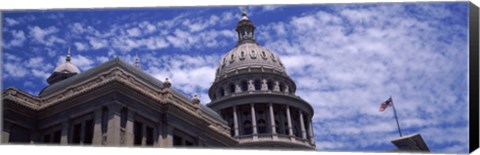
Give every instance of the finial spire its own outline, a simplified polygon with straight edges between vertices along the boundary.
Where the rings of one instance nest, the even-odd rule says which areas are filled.
[[[66,56],[66,61],[69,62],[71,61],[70,50],[70,46],[68,49],[67,58]]]
[[[138,52],[136,52],[135,63],[135,67],[140,68],[138,54]]]
[[[242,6],[241,8],[242,12],[242,21],[244,19],[248,19],[247,16],[246,10],[246,6]]]

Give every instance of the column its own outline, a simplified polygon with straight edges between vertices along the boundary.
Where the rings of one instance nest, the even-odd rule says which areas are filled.
[[[275,134],[276,134],[276,127],[274,114],[273,107],[272,103],[269,103],[269,107],[270,119],[271,123],[270,121],[271,126],[271,130],[272,132],[270,133]]]
[[[157,133],[156,145],[154,145],[158,147],[162,147],[164,146],[163,137],[164,131],[165,133],[162,123],[158,123],[157,130],[158,128]]]
[[[234,135],[237,136],[239,135],[238,125],[238,121],[237,112],[236,106],[233,106],[233,112],[234,126]]]
[[[93,135],[92,144],[97,146],[102,145],[102,132],[101,128],[102,108],[99,108],[94,111],[94,126]]]
[[[251,111],[252,121],[253,133],[254,135],[257,134],[257,129],[256,118],[256,114],[255,110],[254,105],[253,103],[249,104],[251,105]]]
[[[290,108],[287,104],[286,108],[287,116],[288,129],[290,137],[291,136],[293,136],[292,124],[291,119]]]
[[[117,105],[111,105],[109,106],[108,107],[109,116],[107,131],[107,145],[112,146],[119,146],[120,144],[120,128],[121,120],[120,113],[121,107]]]
[[[300,123],[301,127],[302,137],[304,139],[306,139],[306,134],[304,122],[302,110],[301,112],[300,108],[298,112],[299,112]]]
[[[168,125],[166,129],[167,130],[165,140],[166,144],[165,147],[173,147],[173,134],[174,128],[172,126]]]
[[[315,143],[314,138],[312,124],[312,122],[310,118],[308,122],[307,121],[308,125],[308,132],[310,139],[310,143],[313,144]],[[309,117],[307,119],[311,117],[306,116]]]
[[[134,119],[134,113],[130,110],[128,110],[127,113],[127,121],[125,127],[125,145],[128,146],[133,146],[134,144],[134,135],[133,131]]]
[[[61,137],[60,144],[62,145],[66,145],[68,144],[69,130],[69,120],[64,120],[66,121],[63,121],[61,125],[62,125],[61,130]]]
[[[2,135],[1,136],[2,140],[1,143],[3,144],[7,144],[9,141],[9,136],[10,136],[9,132],[2,131]],[[4,125],[3,127],[5,127]]]

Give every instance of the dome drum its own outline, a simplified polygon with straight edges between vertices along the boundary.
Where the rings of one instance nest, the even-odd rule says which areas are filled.
[[[286,77],[281,77],[277,75],[273,74],[269,74],[265,75],[265,74],[260,75],[256,74],[242,74],[237,76],[227,78],[220,81],[216,81],[214,85],[209,89],[209,95],[212,100],[213,101],[229,96],[245,93],[259,92],[266,93],[294,94],[296,90],[296,86],[294,82],[290,78]]]

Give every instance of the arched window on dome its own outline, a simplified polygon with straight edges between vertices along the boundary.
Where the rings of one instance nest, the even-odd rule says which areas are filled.
[[[240,60],[246,59],[245,58],[245,53],[246,52],[242,51],[240,53]]]
[[[261,81],[262,80],[256,79],[254,82],[255,91],[256,90],[260,90],[261,88],[261,84],[262,86]]]
[[[235,84],[231,83],[229,85],[229,89],[230,93],[235,93]]]
[[[256,53],[253,49],[251,52],[251,58],[254,59],[256,58]]]
[[[231,54],[230,59],[230,63],[234,62],[235,58],[234,54]]]
[[[220,98],[221,97],[225,96],[224,88],[220,88],[219,91]]]
[[[272,52],[271,57],[272,61],[275,62],[276,62],[276,60],[274,54]]]
[[[284,92],[285,88],[285,85],[282,83],[281,82],[279,86],[280,92]]]
[[[267,58],[265,51],[263,51],[261,52],[261,56],[265,61]]]
[[[245,80],[244,79],[241,83],[241,88],[242,92],[246,92],[248,89],[248,82]]]
[[[252,129],[252,124],[250,120],[246,120],[246,122],[245,120],[243,124],[244,130],[244,135],[248,135],[252,134],[253,130]]]
[[[273,91],[273,81],[272,80],[268,80],[267,83],[267,89],[271,91],[272,89]]]
[[[268,132],[267,131],[267,129],[265,120],[261,119],[260,118],[257,122],[258,129],[258,133],[260,134]]]

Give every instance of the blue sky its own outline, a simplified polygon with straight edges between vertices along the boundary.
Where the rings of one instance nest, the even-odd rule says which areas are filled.
[[[378,112],[380,103],[393,96],[403,134],[421,133],[432,152],[445,152],[466,153],[468,149],[467,48],[468,2],[450,3],[403,3],[324,5],[299,5],[249,6],[247,10],[249,18],[255,23],[257,42],[278,54],[287,68],[287,72],[297,84],[297,95],[309,102],[314,107],[315,113],[313,120],[317,150],[384,151],[396,148],[389,142],[399,136],[391,107],[384,112]],[[4,11],[2,15],[2,78],[2,89],[12,86],[35,95],[47,84],[46,79],[53,71],[56,66],[64,62],[68,47],[72,52],[72,62],[83,71],[90,69],[118,56],[126,62],[133,63],[137,52],[142,69],[160,80],[170,77],[173,87],[188,95],[199,94],[203,104],[210,102],[207,92],[214,79],[215,71],[223,55],[236,45],[235,26],[241,15],[240,7],[226,7],[198,7],[111,9]]]

